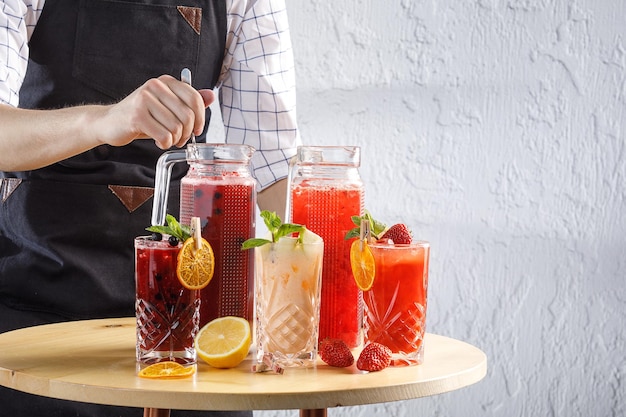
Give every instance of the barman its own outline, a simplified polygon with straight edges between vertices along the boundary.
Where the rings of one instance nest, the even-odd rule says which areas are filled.
[[[185,146],[192,133],[203,143],[210,117],[209,107],[218,90],[227,143],[247,143],[257,150],[252,161],[260,208],[281,212],[284,206],[289,161],[299,144],[295,108],[295,81],[292,52],[284,0],[190,0],[180,4],[171,0],[112,1],[108,0],[4,0],[0,13],[0,332],[35,325],[72,320],[134,315],[133,237],[144,234],[150,223],[156,161],[166,149]],[[61,416],[140,416],[142,410],[48,399],[0,387],[0,400],[5,414],[17,417]],[[179,179],[184,175],[185,167],[175,168],[168,207],[177,217]],[[193,87],[178,80],[184,67],[192,69]],[[206,413],[172,411],[173,416],[211,415]],[[248,412],[227,415],[252,415]]]

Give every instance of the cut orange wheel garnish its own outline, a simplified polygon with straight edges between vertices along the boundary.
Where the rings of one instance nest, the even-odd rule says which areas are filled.
[[[372,287],[375,276],[375,263],[373,255],[366,241],[362,241],[358,239],[352,243],[350,253],[350,259],[352,271],[357,285],[361,290],[366,291]]]
[[[138,375],[144,378],[182,378],[192,376],[195,372],[195,366],[185,366],[173,361],[166,361],[153,364],[141,370]]]
[[[200,238],[201,244],[199,249],[196,248],[196,243],[194,238],[188,238],[184,243],[178,255],[177,262],[177,275],[182,285],[186,288],[192,290],[196,290],[201,289],[207,286],[212,278],[214,273],[215,260],[213,251],[211,246],[205,239]]]

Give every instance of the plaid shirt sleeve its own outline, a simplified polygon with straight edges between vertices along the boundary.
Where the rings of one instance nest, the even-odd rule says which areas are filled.
[[[33,0],[5,0],[0,5],[0,103],[16,107],[19,102],[19,93],[25,74],[28,61],[28,41],[43,7],[43,1]]]
[[[293,54],[284,0],[261,0],[254,2],[242,0],[229,0],[229,32],[227,36],[227,48],[220,87],[220,102],[227,143],[244,143],[256,149],[252,161],[254,173],[261,190],[288,175],[289,159],[294,156],[300,141],[296,121],[295,77]]]

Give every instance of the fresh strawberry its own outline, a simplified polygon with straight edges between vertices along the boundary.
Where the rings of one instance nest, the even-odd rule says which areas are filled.
[[[411,233],[405,224],[399,223],[392,226],[382,235],[381,239],[388,239],[392,240],[396,244],[410,244],[412,241],[412,237]]]
[[[392,353],[389,348],[379,343],[373,342],[366,345],[362,351],[357,361],[357,367],[359,370],[370,371],[370,372],[383,370],[390,365]]]
[[[327,338],[320,342],[319,353],[322,360],[329,365],[335,367],[348,367],[354,363],[354,358],[351,351],[343,340],[338,339]]]

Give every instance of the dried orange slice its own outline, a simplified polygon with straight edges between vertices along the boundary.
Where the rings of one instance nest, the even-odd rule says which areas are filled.
[[[249,323],[246,319],[240,317],[230,316],[213,319],[200,330],[195,338],[195,346],[198,356],[211,366],[218,368],[232,368],[237,366],[245,359],[248,354],[251,343],[251,331]]]
[[[143,369],[138,374],[139,376],[145,378],[182,378],[192,376],[195,372],[195,366],[185,366],[173,361],[165,361],[150,365]]]
[[[177,260],[177,275],[182,285],[186,288],[192,290],[198,290],[207,286],[212,278],[214,273],[215,261],[214,254],[211,245],[204,239],[200,237],[200,247],[196,249],[196,242],[194,238],[189,238],[185,240],[179,252]]]
[[[359,289],[366,291],[372,287],[375,276],[375,264],[374,257],[366,241],[362,241],[358,239],[351,244],[350,257],[351,266],[354,278]]]

